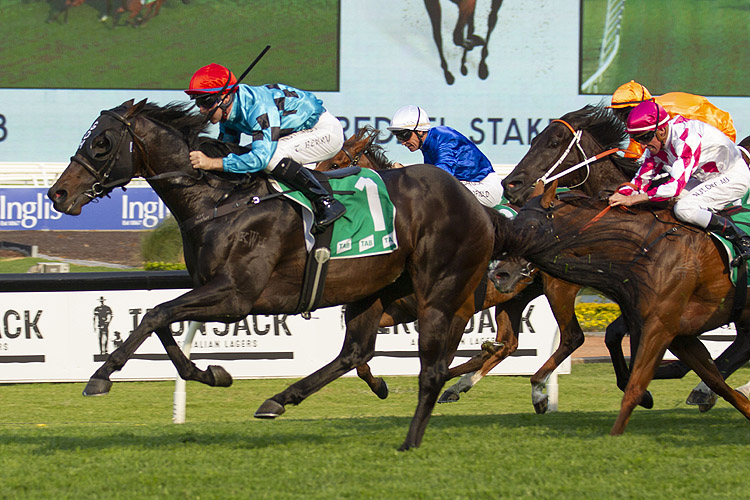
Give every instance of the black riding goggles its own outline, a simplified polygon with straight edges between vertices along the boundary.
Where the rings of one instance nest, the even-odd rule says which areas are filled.
[[[211,109],[216,105],[220,98],[222,94],[206,94],[195,98],[194,100],[197,106],[204,109]]]
[[[640,144],[645,145],[649,144],[653,139],[655,135],[655,131],[651,131],[638,135],[631,135],[631,138],[635,141]]]
[[[398,130],[392,131],[393,135],[395,136],[397,140],[401,142],[405,142],[409,140],[413,131],[414,130],[408,129],[410,130],[400,129],[402,130]]]

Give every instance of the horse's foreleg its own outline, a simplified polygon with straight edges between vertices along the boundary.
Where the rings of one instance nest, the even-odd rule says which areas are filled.
[[[482,47],[481,58],[479,65],[478,76],[483,80],[487,78],[489,74],[488,66],[486,62],[488,55],[488,48],[491,34],[496,25],[498,17],[498,12],[502,4],[502,0],[493,0],[488,18],[488,29],[485,41]]]
[[[619,435],[623,433],[633,411],[641,400],[671,340],[665,333],[672,331],[676,328],[669,329],[660,321],[652,320],[646,323],[637,355],[634,360],[631,374],[622,399],[620,411],[614,424],[610,431],[610,435]]]
[[[579,347],[583,344],[585,337],[575,314],[575,297],[581,287],[558,280],[544,275],[544,291],[560,330],[560,341],[559,345],[550,357],[530,379],[532,390],[532,403],[537,414],[544,414],[548,408],[548,396],[545,391],[547,381],[555,369]]]
[[[513,299],[502,306],[496,306],[496,320],[498,327],[495,342],[488,345],[483,345],[481,354],[464,363],[449,370],[448,379],[461,375],[461,379],[443,392],[437,403],[446,403],[458,401],[462,392],[467,392],[502,361],[516,351],[518,344],[518,332],[520,328],[521,315],[528,300],[517,300]]]
[[[674,354],[688,365],[705,382],[707,386],[739,410],[750,421],[750,402],[745,395],[729,387],[711,358],[709,353],[703,344],[697,337],[687,336],[681,336],[673,339],[670,349]]]
[[[448,69],[447,61],[444,56],[441,29],[441,9],[439,4],[439,0],[424,0],[427,11],[430,18],[434,40],[436,44],[443,72],[447,83],[451,86],[455,81],[455,79]]]
[[[345,313],[346,317],[346,332],[342,349],[337,357],[319,370],[289,386],[288,388],[266,400],[254,413],[255,418],[275,418],[284,413],[286,404],[299,404],[306,398],[334,380],[345,374],[353,368],[364,365],[371,358],[374,353],[378,324],[383,312],[383,307],[379,298],[371,296],[358,302],[347,305]]]
[[[185,320],[195,320],[204,321],[217,317],[242,317],[250,310],[249,306],[243,311],[231,309],[233,307],[242,307],[242,300],[227,300],[233,293],[231,284],[216,281],[211,285],[205,285],[189,292],[175,299],[156,306],[145,314],[141,322],[128,337],[121,346],[108,356],[104,363],[92,376],[84,391],[84,395],[99,395],[108,393],[112,383],[109,377],[112,373],[121,369],[136,350],[152,332],[156,332],[170,357],[183,378],[200,381],[208,384],[225,386],[229,384],[224,370],[219,367],[210,367],[207,374],[198,370],[177,346],[168,329],[170,323]]]
[[[609,352],[616,378],[618,388],[624,392],[627,385],[630,374],[630,368],[626,362],[622,348],[622,340],[627,333],[627,327],[623,317],[619,316],[614,322],[607,326],[605,336],[605,344]],[[647,389],[638,405],[648,409],[653,408],[653,396]],[[634,335],[631,339],[631,360],[637,352],[637,340]]]

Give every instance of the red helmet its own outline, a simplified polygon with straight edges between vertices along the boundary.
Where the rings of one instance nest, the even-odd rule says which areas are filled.
[[[653,101],[647,101],[639,104],[630,112],[627,122],[627,132],[632,135],[637,135],[646,132],[654,131],[661,127],[669,121],[670,117],[666,110],[660,105]]]
[[[193,98],[199,97],[203,95],[221,93],[225,94],[236,91],[236,87],[232,87],[238,82],[233,73],[227,68],[218,64],[213,63],[198,69],[190,80],[189,89],[183,91]]]

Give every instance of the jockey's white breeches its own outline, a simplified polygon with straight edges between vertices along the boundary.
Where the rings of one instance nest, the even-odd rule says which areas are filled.
[[[459,181],[470,190],[478,200],[482,204],[489,207],[494,207],[502,203],[503,193],[502,178],[498,172],[492,172],[479,182]]]
[[[691,178],[688,182],[685,189],[674,206],[674,213],[677,219],[705,228],[707,227],[712,215],[742,198],[750,188],[750,170],[744,161],[738,161],[728,170],[695,185],[691,185]]]
[[[270,173],[282,159],[289,158],[309,168],[315,168],[316,163],[332,158],[342,149],[344,141],[344,133],[340,120],[327,111],[322,114],[314,127],[293,133],[278,140],[277,147],[266,169]]]

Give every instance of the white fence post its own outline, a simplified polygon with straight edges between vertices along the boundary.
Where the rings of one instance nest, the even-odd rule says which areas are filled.
[[[177,424],[181,424],[185,422],[186,412],[186,381],[179,376],[179,373],[176,378],[174,395],[173,410],[173,423]],[[189,360],[193,341],[195,334],[202,324],[201,322],[197,322],[191,321],[183,341],[182,351]]]

